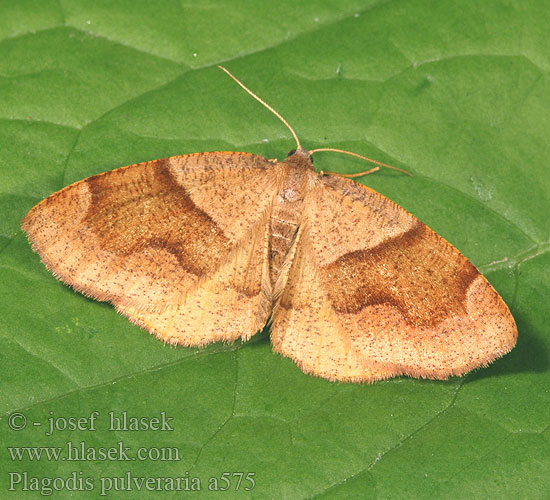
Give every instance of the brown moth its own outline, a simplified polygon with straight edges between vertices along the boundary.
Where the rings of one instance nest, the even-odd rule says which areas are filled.
[[[90,177],[56,192],[30,210],[21,223],[34,249],[54,275],[78,291],[97,300],[111,302],[119,312],[166,343],[195,347],[218,341],[247,340],[271,321],[271,340],[275,351],[294,360],[304,372],[332,380],[370,382],[400,375],[441,380],[486,365],[514,348],[517,336],[516,325],[505,303],[479,271],[454,247],[398,205],[369,188],[341,176],[326,176],[313,170],[312,152],[302,149],[296,135],[283,118],[231,75],[243,88],[270,109],[290,128],[298,147],[282,163],[248,153],[230,152],[196,153],[140,163]]]

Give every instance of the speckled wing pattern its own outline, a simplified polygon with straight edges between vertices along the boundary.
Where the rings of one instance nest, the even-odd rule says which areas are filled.
[[[373,381],[399,375],[443,379],[487,364],[512,349],[518,333],[506,304],[474,266],[456,249],[392,201],[366,187],[344,178],[320,176],[314,169],[309,153],[300,149],[280,163],[247,153],[204,153],[185,155],[132,165],[85,179],[53,194],[33,208],[21,223],[34,248],[54,275],[87,296],[112,303],[120,313],[166,342],[194,347],[216,341],[248,340],[271,319],[273,350],[293,359],[304,372],[333,380],[352,381]]]
[[[277,187],[277,168],[266,159],[252,154],[228,152],[186,155],[132,165],[94,176],[74,184],[52,195],[33,208],[21,223],[34,248],[54,275],[84,294],[102,301],[109,301],[132,321],[145,328],[167,342],[185,345],[199,345],[219,340],[247,339],[265,325],[271,311],[268,253],[268,218]]]
[[[336,177],[323,177],[304,199],[305,209],[286,286],[276,304],[272,330],[272,342],[276,351],[293,359],[305,372],[333,380],[356,381],[373,381],[399,375],[440,379],[462,374],[476,367],[486,365],[510,350],[516,342],[517,330],[509,310],[495,290],[470,262],[451,245],[399,206],[378,193],[350,180]]]

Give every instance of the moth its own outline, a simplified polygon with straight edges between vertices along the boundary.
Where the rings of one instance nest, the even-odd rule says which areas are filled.
[[[184,155],[131,165],[84,179],[56,192],[31,209],[21,224],[33,247],[54,276],[90,298],[112,303],[116,310],[169,345],[200,346],[217,341],[247,340],[270,322],[273,350],[294,360],[303,372],[331,380],[371,382],[401,375],[442,380],[484,366],[513,349],[518,331],[507,306],[489,283],[459,251],[401,207],[371,189],[342,176],[315,172],[311,151],[304,150],[290,125],[274,110],[223,68],[245,90],[277,115],[290,130],[298,146],[281,162],[242,152],[215,152]]]

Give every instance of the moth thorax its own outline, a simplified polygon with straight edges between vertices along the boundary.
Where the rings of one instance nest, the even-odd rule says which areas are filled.
[[[283,183],[280,188],[277,199],[277,205],[301,202],[305,195],[307,188],[308,173],[301,168],[291,164]]]

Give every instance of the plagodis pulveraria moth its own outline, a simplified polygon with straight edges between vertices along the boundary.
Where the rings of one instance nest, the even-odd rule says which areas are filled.
[[[217,341],[247,340],[271,320],[271,338],[274,350],[293,359],[304,372],[333,380],[370,382],[399,375],[440,379],[463,374],[506,354],[515,344],[518,332],[506,304],[478,270],[455,248],[398,205],[369,188],[342,177],[321,175],[313,169],[311,154],[299,146],[281,163],[248,153],[218,152],[184,155],[137,164],[96,175],[66,187],[35,206],[21,222],[34,248],[53,275],[89,297],[112,303],[118,311],[165,342],[187,346],[198,346]]]

